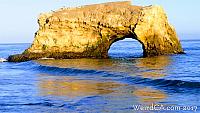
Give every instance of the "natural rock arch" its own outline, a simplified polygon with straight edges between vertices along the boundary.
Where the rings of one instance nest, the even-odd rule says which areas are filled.
[[[62,8],[54,12],[41,14],[38,20],[39,25],[39,29],[35,35],[35,39],[32,45],[26,51],[19,55],[13,55],[8,58],[9,61],[24,61],[38,59],[44,57],[51,57],[59,59],[64,58],[81,58],[85,57],[90,58],[108,58],[108,50],[111,44],[118,40],[122,39],[125,37],[132,37],[137,40],[142,44],[145,57],[161,55],[168,54],[172,54],[183,53],[181,45],[176,34],[175,30],[168,22],[167,17],[162,7],[158,6],[148,6],[144,7],[136,6],[132,6],[130,1],[126,1],[124,2],[115,2],[100,4],[89,5],[75,8]]]
[[[122,40],[129,39],[131,39],[138,42],[142,47],[142,53],[145,58],[145,48],[143,42],[142,42],[139,40],[137,40],[137,36],[133,34],[130,33],[130,34],[124,36],[120,38],[117,38],[111,41],[110,41],[109,45],[110,44],[108,47],[108,49],[106,53],[107,53],[106,57],[107,56],[110,56],[108,55],[110,49],[113,44]],[[133,50],[131,51],[134,51],[134,48],[132,48]],[[131,45],[131,42],[130,43]],[[133,44],[134,44],[134,43],[133,42]]]

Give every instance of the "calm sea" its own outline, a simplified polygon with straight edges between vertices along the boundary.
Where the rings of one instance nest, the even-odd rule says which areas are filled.
[[[200,40],[185,40],[181,41],[186,54],[154,57],[150,58],[142,58],[142,49],[141,45],[133,40],[126,40],[114,43],[109,51],[110,59],[77,59],[55,60],[45,60],[31,61],[19,63],[7,63],[9,62],[0,63],[0,112],[13,113],[93,113],[145,113],[154,112],[164,113],[168,112],[173,113],[191,113],[195,111],[200,113]],[[31,44],[0,44],[0,58],[5,58],[12,54],[20,53]],[[153,105],[165,106],[163,108],[171,107],[170,110],[160,110],[148,111],[135,109],[135,106],[140,105],[140,109],[142,107]],[[181,107],[181,110],[172,110],[173,106]]]

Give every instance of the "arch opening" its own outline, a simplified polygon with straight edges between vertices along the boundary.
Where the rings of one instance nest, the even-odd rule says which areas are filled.
[[[133,38],[130,38],[125,37],[118,39],[113,42],[110,46],[108,50],[108,56],[111,58],[134,58],[143,57],[144,55],[144,48],[142,44],[142,43],[137,40]]]

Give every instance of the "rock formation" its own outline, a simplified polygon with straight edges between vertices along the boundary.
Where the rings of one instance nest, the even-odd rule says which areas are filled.
[[[145,57],[161,55],[168,54],[172,54],[183,53],[181,45],[176,34],[175,30],[169,23],[166,15],[162,7],[158,6],[148,6],[144,7],[136,6],[131,5],[131,1],[126,1],[124,2],[113,2],[101,4],[88,5],[75,8],[62,8],[56,11],[49,13],[41,14],[38,20],[39,26],[39,30],[36,32],[34,41],[30,48],[26,50],[21,54],[17,55],[13,55],[8,58],[9,61],[24,61],[38,59],[43,57],[60,59],[65,58],[81,58],[85,57],[90,58],[108,58],[108,51],[111,45],[115,42],[123,39],[127,37],[132,38],[138,40],[142,44],[143,48],[143,53]]]

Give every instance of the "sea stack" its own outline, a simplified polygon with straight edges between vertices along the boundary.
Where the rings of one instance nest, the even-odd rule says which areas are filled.
[[[162,55],[184,53],[174,28],[169,24],[167,17],[165,12],[161,6],[146,6],[144,7],[131,5],[131,1],[124,1],[122,2],[112,2],[100,4],[89,5],[73,8],[62,8],[58,10],[49,13],[45,13],[40,15],[38,20],[39,26],[39,30],[35,34],[35,38],[31,46],[21,54],[9,56],[8,61],[14,62],[18,62],[32,60],[36,60],[40,58],[53,58],[58,59],[81,58],[108,58],[108,51],[111,45],[117,41],[126,38],[132,38],[138,41],[142,44],[143,48],[143,53],[144,57],[148,57]]]

